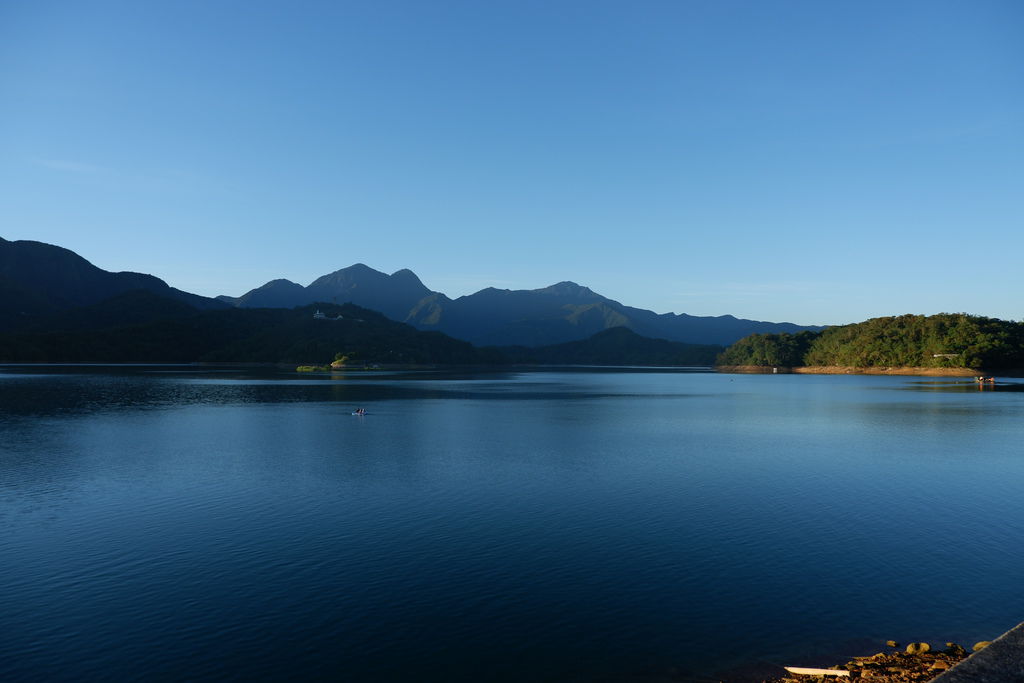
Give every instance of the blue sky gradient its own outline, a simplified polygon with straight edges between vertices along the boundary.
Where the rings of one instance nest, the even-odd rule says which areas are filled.
[[[624,303],[654,310],[831,325],[892,314],[961,311],[1020,320],[1024,272],[1017,264],[1024,247],[1024,5],[1019,1],[825,2],[818,0],[611,1],[137,2],[14,0],[0,7],[0,237],[59,243],[105,269],[147,271],[196,294],[239,294],[280,276],[302,283],[358,261],[387,272],[410,267],[432,288],[456,297],[486,287],[537,288],[568,278]]]

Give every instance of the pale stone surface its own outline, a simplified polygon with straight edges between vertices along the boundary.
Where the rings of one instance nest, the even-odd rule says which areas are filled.
[[[934,679],[933,683],[1005,683],[1024,682],[1024,623],[1021,623],[985,647]]]

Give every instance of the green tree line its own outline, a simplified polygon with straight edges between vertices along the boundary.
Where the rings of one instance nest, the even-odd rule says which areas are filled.
[[[728,366],[835,366],[868,367],[878,366],[974,368],[995,369],[1024,367],[1024,323],[959,313],[953,314],[944,313],[930,316],[910,315],[876,318],[854,324],[831,327],[819,333],[803,332],[796,334],[756,334],[741,339],[718,356],[717,364]]]

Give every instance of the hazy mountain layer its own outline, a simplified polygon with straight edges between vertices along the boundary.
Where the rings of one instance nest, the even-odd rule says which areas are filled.
[[[223,296],[218,299],[240,307],[294,307],[318,301],[350,303],[381,312],[395,320],[406,322],[424,330],[435,330],[480,345],[519,345],[533,347],[586,339],[601,331],[617,327],[626,327],[643,336],[688,343],[728,345],[749,334],[791,332],[824,328],[739,319],[732,316],[700,317],[683,314],[657,314],[652,311],[626,306],[569,281],[534,290],[505,290],[490,288],[454,300],[439,292],[431,292],[410,270],[400,270],[390,276],[359,263],[317,279],[307,287],[285,280],[274,280],[237,298]]]
[[[307,305],[316,302],[351,303],[380,312],[395,320],[404,321],[410,311],[423,299],[432,294],[411,270],[400,270],[391,275],[377,271],[363,264],[357,264],[320,277],[306,287],[284,279],[274,280],[237,298],[222,296],[217,299],[242,308],[288,308]]]

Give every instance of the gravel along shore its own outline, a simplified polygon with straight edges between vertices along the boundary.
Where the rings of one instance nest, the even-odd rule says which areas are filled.
[[[955,643],[946,643],[945,649],[934,649],[927,643],[911,643],[902,649],[899,643],[889,641],[885,644],[891,650],[864,657],[856,657],[846,663],[821,669],[816,673],[790,673],[783,678],[766,679],[764,683],[805,683],[809,681],[837,681],[866,680],[875,683],[921,683],[930,681],[968,656],[969,652],[963,647]],[[977,651],[988,645],[989,640],[974,644],[972,650]]]

